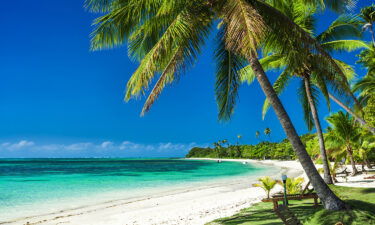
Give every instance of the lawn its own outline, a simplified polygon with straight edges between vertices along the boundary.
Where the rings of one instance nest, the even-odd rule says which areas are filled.
[[[375,188],[352,188],[336,186],[331,186],[333,191],[350,205],[351,210],[341,211],[330,211],[324,210],[322,206],[315,208],[313,206],[313,200],[311,199],[300,201],[290,201],[290,206],[289,207],[302,222],[305,225],[333,225],[340,221],[345,225],[375,225]],[[237,224],[246,225],[283,225],[282,221],[277,217],[272,208],[272,203],[266,203],[262,202],[252,206],[231,217],[219,219],[207,224],[210,225],[214,225],[218,224],[227,225],[233,225]]]

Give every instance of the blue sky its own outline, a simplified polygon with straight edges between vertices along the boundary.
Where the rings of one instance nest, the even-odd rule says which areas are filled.
[[[33,1],[20,0],[3,2],[0,17],[1,32],[0,71],[0,157],[70,157],[115,156],[119,157],[136,156],[183,156],[192,145],[206,145],[220,139],[234,140],[239,133],[243,136],[242,143],[256,143],[255,132],[270,127],[272,131],[272,140],[282,140],[285,135],[272,109],[263,122],[261,115],[261,108],[265,98],[258,84],[241,86],[239,102],[231,122],[223,123],[217,120],[217,109],[214,96],[214,64],[212,60],[213,41],[209,40],[195,67],[191,69],[176,83],[165,90],[150,112],[144,118],[138,117],[145,98],[125,103],[123,98],[126,82],[137,67],[137,63],[131,62],[127,56],[126,47],[98,52],[89,52],[89,36],[92,29],[92,20],[97,16],[89,13],[83,9],[83,0],[49,1],[45,0]],[[303,134],[307,132],[296,92],[298,81],[294,81],[281,98],[299,133]],[[336,18],[335,13],[327,12],[319,16],[319,31]],[[338,56],[355,67],[359,75],[365,74],[359,65],[355,65],[355,53]],[[322,103],[319,107],[322,119],[328,114],[327,108]],[[357,8],[371,4],[372,0],[361,0]],[[271,80],[275,80],[275,74],[269,74]],[[338,110],[337,106],[332,103],[332,110]]]

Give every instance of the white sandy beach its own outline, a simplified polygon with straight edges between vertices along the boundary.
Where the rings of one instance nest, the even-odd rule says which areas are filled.
[[[81,225],[85,224],[94,225],[139,225],[163,224],[170,225],[182,224],[187,225],[197,225],[204,224],[215,219],[232,215],[242,209],[250,206],[265,197],[265,193],[261,188],[251,187],[255,180],[241,178],[243,179],[235,179],[206,186],[200,186],[193,189],[185,190],[177,190],[172,192],[160,194],[132,200],[127,199],[108,202],[76,209],[63,211],[47,215],[21,219],[8,224],[25,224],[28,222],[31,224],[74,224]],[[227,161],[249,162],[250,163],[267,165],[279,167],[281,171],[273,176],[278,179],[283,172],[292,177],[303,176],[303,171],[299,161],[286,161],[264,160],[260,161],[239,159],[241,160],[228,159]],[[365,175],[361,175],[353,178],[349,178],[348,182],[342,185],[375,187],[375,180],[360,183]],[[276,187],[273,192],[281,191],[281,187]]]

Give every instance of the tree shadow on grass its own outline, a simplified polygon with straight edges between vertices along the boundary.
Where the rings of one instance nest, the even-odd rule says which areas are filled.
[[[375,214],[375,204],[367,202],[356,200],[347,200],[346,202],[354,209],[356,209],[368,212],[372,214]]]
[[[367,188],[360,191],[362,192],[360,193],[367,194],[375,193],[375,188]]]
[[[375,204],[370,203],[357,200],[347,200],[346,202],[351,206],[351,210],[337,211],[333,211],[325,210],[321,207],[309,210],[309,208],[303,207],[297,207],[292,210],[297,214],[300,219],[304,218],[309,224],[330,225],[338,223],[336,222],[341,222],[346,225],[356,224],[371,225],[375,225]]]
[[[220,223],[218,224],[227,225],[250,224],[265,225],[283,225],[282,221],[278,218],[272,209],[262,209],[264,210],[259,210],[242,213],[239,214],[235,216],[218,220],[214,221]]]
[[[320,205],[316,207],[314,207],[314,205],[310,203],[303,203],[301,204],[296,205],[298,206],[293,206],[293,204],[290,208],[291,210],[296,216],[300,221],[303,221],[315,214],[317,212],[323,209],[324,208]]]

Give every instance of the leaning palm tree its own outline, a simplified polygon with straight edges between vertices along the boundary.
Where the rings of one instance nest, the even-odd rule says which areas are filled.
[[[346,155],[350,160],[352,168],[352,174],[354,175],[358,173],[355,163],[353,151],[354,151],[353,147],[359,142],[360,138],[360,129],[356,124],[354,118],[350,117],[348,113],[344,113],[341,111],[337,113],[330,115],[326,120],[332,127],[328,128],[328,131],[326,135],[327,142],[329,142],[329,145],[338,152],[346,152]]]
[[[235,103],[239,84],[239,76],[237,71],[247,64],[252,68],[263,91],[273,107],[306,173],[326,208],[334,210],[344,209],[345,205],[329,188],[321,178],[298,135],[289,117],[271,84],[258,59],[258,50],[262,41],[266,38],[279,46],[281,51],[290,56],[298,52],[303,60],[307,60],[308,52],[314,52],[321,57],[330,61],[328,67],[334,69],[337,65],[313,38],[308,33],[271,5],[261,0],[212,0],[208,1],[196,0],[166,1],[156,0],[87,0],[87,6],[91,11],[105,13],[95,21],[96,27],[93,34],[92,43],[92,48],[96,50],[118,46],[128,41],[130,57],[140,61],[139,67],[128,81],[125,99],[127,100],[145,93],[157,74],[159,77],[146,101],[142,114],[146,113],[155,101],[165,86],[176,80],[185,68],[194,64],[201,49],[214,23],[219,22],[218,43],[218,48],[216,52],[216,59],[218,65],[216,89],[220,118],[228,119],[233,112],[233,107]],[[302,0],[307,4],[323,4],[336,8],[343,8],[345,3],[353,1],[347,0]]]

